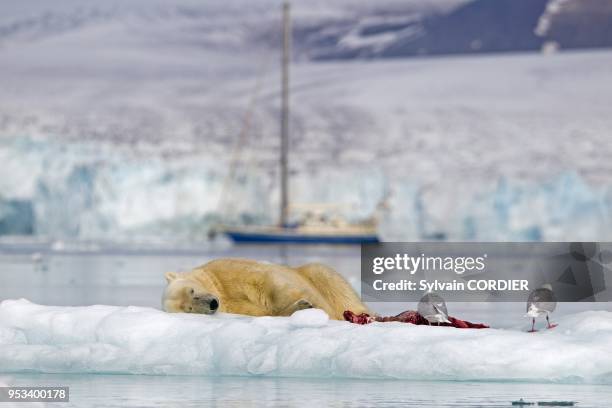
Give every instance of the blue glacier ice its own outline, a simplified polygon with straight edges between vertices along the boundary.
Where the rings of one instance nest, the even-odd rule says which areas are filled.
[[[612,187],[592,186],[574,172],[563,172],[557,176],[542,180],[519,181],[501,177],[495,184],[479,186],[456,195],[453,190],[442,185],[426,199],[418,186],[400,185],[397,189],[405,194],[393,200],[392,210],[387,216],[387,240],[423,239],[444,239],[466,241],[560,241],[606,239],[612,238]],[[439,202],[448,203],[440,208]]]
[[[142,157],[121,149],[83,143],[68,145],[43,139],[21,138],[0,142],[0,157],[7,175],[17,175],[0,179],[0,235],[31,235],[81,239],[126,239],[155,236],[182,239],[205,239],[208,226],[220,219],[251,223],[273,222],[277,206],[277,186],[270,182],[269,172],[256,169],[241,176],[231,190],[231,203],[219,207],[219,199],[226,172],[225,162],[214,157],[184,157],[164,160],[160,157]],[[346,204],[342,211],[351,219],[365,218],[374,210],[382,197],[389,193],[387,209],[382,213],[381,232],[384,240],[448,239],[463,240],[551,241],[612,239],[612,188],[591,185],[574,172],[568,172],[540,181],[518,181],[507,178],[461,191],[460,195],[443,183],[426,192],[416,180],[391,178],[383,171],[375,167],[360,169],[343,168],[319,170],[302,169],[294,174],[293,195],[296,201]]]
[[[533,334],[515,330],[488,329],[476,330],[421,326],[399,323],[376,323],[364,326],[331,320],[320,310],[305,310],[288,317],[252,317],[224,314],[218,315],[168,314],[152,308],[107,306],[57,307],[39,305],[23,300],[5,300],[0,305],[0,372],[160,374],[217,376],[222,375],[359,378],[395,378],[424,380],[541,381],[573,383],[612,383],[612,313],[603,311],[578,313],[560,318],[558,329]]]
[[[462,235],[464,239],[529,241],[553,241],[576,240],[609,239],[610,235],[609,231],[612,224],[612,188],[592,187],[574,172],[565,172],[554,178],[537,183],[513,182],[507,179],[500,179],[495,189],[477,194],[471,200],[471,210],[462,217],[464,230]]]
[[[271,184],[267,169],[242,172],[230,188],[231,199],[219,205],[221,193],[227,171],[227,163],[212,155],[165,159],[158,156],[140,155],[113,147],[83,143],[66,144],[49,140],[24,137],[0,140],[0,159],[5,165],[2,172],[19,176],[0,178],[0,235],[36,235],[56,238],[95,239],[126,239],[156,236],[183,239],[204,239],[211,224],[219,220],[253,223],[273,222],[277,206],[277,185]],[[384,180],[381,174],[370,170],[343,171],[338,170],[306,174],[295,177],[293,193],[296,199],[315,197],[317,202],[347,204],[348,217],[361,218],[368,216],[383,193]]]

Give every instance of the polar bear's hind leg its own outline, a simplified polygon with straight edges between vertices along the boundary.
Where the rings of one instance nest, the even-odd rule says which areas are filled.
[[[371,314],[366,305],[362,303],[358,295],[345,278],[333,269],[325,265],[318,263],[311,263],[296,268],[296,271],[312,285],[320,295],[331,307],[333,314],[329,316],[334,319],[343,320],[343,311],[350,310],[356,314],[367,313]]]

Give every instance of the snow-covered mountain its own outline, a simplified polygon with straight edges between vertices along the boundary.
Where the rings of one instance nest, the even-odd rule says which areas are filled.
[[[127,239],[148,236],[188,239],[205,237],[208,224],[221,216],[245,222],[272,221],[276,216],[278,124],[280,2],[271,0],[218,2],[142,0],[97,2],[93,0],[53,2],[30,0],[3,4],[0,28],[0,234],[31,234],[58,237]],[[392,191],[391,207],[382,227],[386,239],[415,239],[438,235],[453,239],[606,239],[612,230],[612,172],[609,163],[612,147],[609,142],[612,54],[606,51],[548,56],[537,54],[455,58],[318,61],[347,48],[379,51],[379,57],[434,20],[441,21],[471,10],[481,2],[398,1],[366,2],[317,0],[294,2],[296,53],[292,73],[292,196],[296,201],[346,203],[350,218],[367,216],[386,192]],[[249,124],[230,205],[218,204],[229,162],[245,123]]]
[[[378,58],[469,53],[539,50],[546,41],[554,41],[564,48],[612,47],[612,30],[609,22],[612,15],[612,0],[412,0],[408,1],[390,0],[371,2],[348,0],[331,1],[293,1],[294,39],[295,51],[298,58],[323,59]],[[51,3],[33,0],[3,4],[3,14],[0,18],[0,45],[40,40],[98,25],[111,24],[137,28],[157,42],[237,50],[254,49],[276,49],[279,41],[277,28],[279,0],[204,2],[185,0],[174,2],[155,0],[147,2],[140,0],[102,2],[93,0],[79,1],[67,0]]]
[[[550,42],[563,49],[612,47],[612,0],[474,0],[458,3],[446,3],[446,8],[420,10],[415,12],[409,9],[372,10],[366,15],[359,15],[352,18],[336,21],[330,26],[329,21],[320,21],[302,28],[299,32],[298,43],[303,54],[315,59],[393,58],[415,56],[539,50]]]
[[[533,31],[545,9],[548,0],[475,0],[460,4],[442,12],[408,14],[404,13],[381,13],[355,22],[350,29],[340,33],[334,40],[328,39],[331,46],[321,47],[312,54],[316,58],[326,59],[349,58],[379,58],[450,54],[536,50],[541,47],[542,41]]]
[[[608,0],[552,0],[547,3],[547,8],[541,17],[536,28],[536,33],[546,40],[554,42],[563,49],[607,47],[612,46],[612,1]]]

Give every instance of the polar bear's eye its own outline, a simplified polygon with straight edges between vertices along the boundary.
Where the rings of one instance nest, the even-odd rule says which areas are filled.
[[[193,295],[194,295],[195,291],[192,287],[190,290],[190,294]]]

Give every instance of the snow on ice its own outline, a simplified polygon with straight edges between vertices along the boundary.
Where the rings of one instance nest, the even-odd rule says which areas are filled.
[[[538,381],[594,383],[612,383],[612,312],[584,312],[560,318],[558,329],[532,334],[516,330],[485,329],[475,330],[420,326],[398,323],[376,323],[364,326],[329,320],[321,310],[303,310],[290,317],[252,317],[232,315],[167,314],[152,308],[107,306],[67,307],[41,306],[23,299],[3,301],[0,305],[0,372],[161,374],[214,376],[237,375],[366,378],[397,378],[427,380]]]

